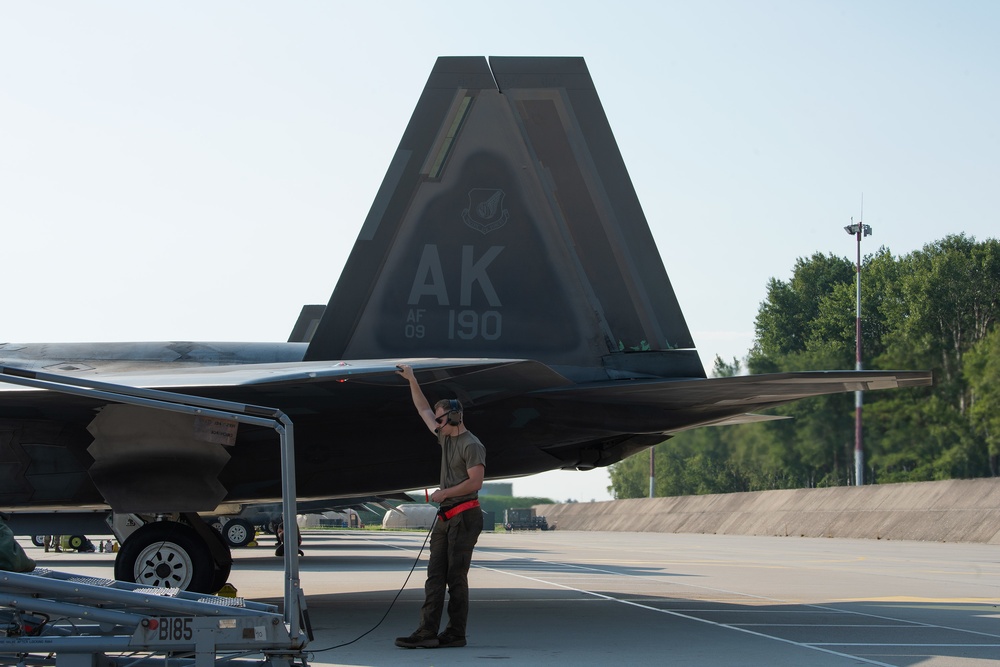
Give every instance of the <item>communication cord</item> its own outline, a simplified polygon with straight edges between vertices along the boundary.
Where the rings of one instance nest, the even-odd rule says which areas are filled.
[[[308,650],[309,654],[319,653],[336,649],[355,643],[375,630],[384,622],[394,605],[405,588],[417,564],[439,518],[436,514],[434,519],[422,545],[401,587],[394,597],[386,611],[379,621],[371,628],[354,639],[340,644],[320,649]]]

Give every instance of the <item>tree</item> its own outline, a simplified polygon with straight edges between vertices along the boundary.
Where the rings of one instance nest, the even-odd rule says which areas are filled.
[[[965,371],[972,395],[972,406],[968,412],[973,426],[986,445],[990,475],[997,476],[1000,472],[997,467],[1000,456],[1000,380],[1000,328],[994,327],[992,331],[973,346],[966,357]]]
[[[895,257],[884,247],[863,259],[861,289],[863,366],[873,369],[931,369],[936,382],[933,387],[866,393],[864,420],[866,456],[873,481],[911,481],[1000,474],[1000,339],[996,324],[1000,311],[1000,242],[990,239],[981,243],[962,234],[949,236],[902,257]],[[767,411],[794,419],[728,427],[712,427],[687,431],[656,447],[656,493],[666,495],[845,484],[850,482],[854,424],[853,395],[837,394],[803,400]],[[752,373],[854,368],[857,295],[852,261],[818,253],[796,260],[790,281],[772,278],[755,320],[755,342],[746,363]],[[648,489],[648,458],[628,459],[612,467],[612,484],[616,497],[643,497]],[[741,364],[715,358],[713,376],[738,375]]]
[[[902,259],[897,298],[907,306],[894,312],[885,361],[919,364],[932,367],[941,393],[964,414],[969,405],[968,387],[962,373],[964,354],[992,329],[1000,312],[1000,242],[992,239],[977,244],[973,238],[958,234],[928,245]]]
[[[715,355],[712,377],[730,377],[739,375],[741,368],[741,364],[739,360],[734,357],[731,363],[726,363],[719,355]]]
[[[761,305],[755,321],[755,340],[748,362],[751,373],[773,372],[779,369],[778,363],[782,358],[792,354],[806,351],[809,341],[815,338],[813,323],[820,314],[820,308],[824,298],[831,294],[835,286],[850,283],[854,275],[852,264],[844,258],[816,253],[809,259],[799,258],[796,262],[791,280],[787,283],[773,278],[768,283],[766,299]]]

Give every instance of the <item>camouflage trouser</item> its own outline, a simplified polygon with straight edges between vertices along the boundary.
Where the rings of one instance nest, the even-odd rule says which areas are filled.
[[[448,520],[438,519],[431,535],[430,555],[425,586],[425,601],[421,611],[420,632],[437,634],[443,613],[446,588],[448,592],[448,624],[445,631],[454,636],[465,637],[469,603],[468,573],[473,551],[483,527],[483,516],[480,508],[474,507],[459,514]]]

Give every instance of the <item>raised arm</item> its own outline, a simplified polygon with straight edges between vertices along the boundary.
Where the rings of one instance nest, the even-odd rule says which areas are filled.
[[[415,377],[412,367],[407,364],[399,364],[396,372],[409,383],[412,401],[419,414],[431,432],[436,432],[438,427],[433,409],[430,405],[423,393]]]

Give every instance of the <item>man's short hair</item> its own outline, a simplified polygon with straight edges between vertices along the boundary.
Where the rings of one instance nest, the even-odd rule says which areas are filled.
[[[463,412],[463,407],[460,402],[456,399],[442,399],[437,401],[434,405],[434,410],[437,411],[440,407],[448,411],[452,411],[452,400],[457,407],[457,412]]]

